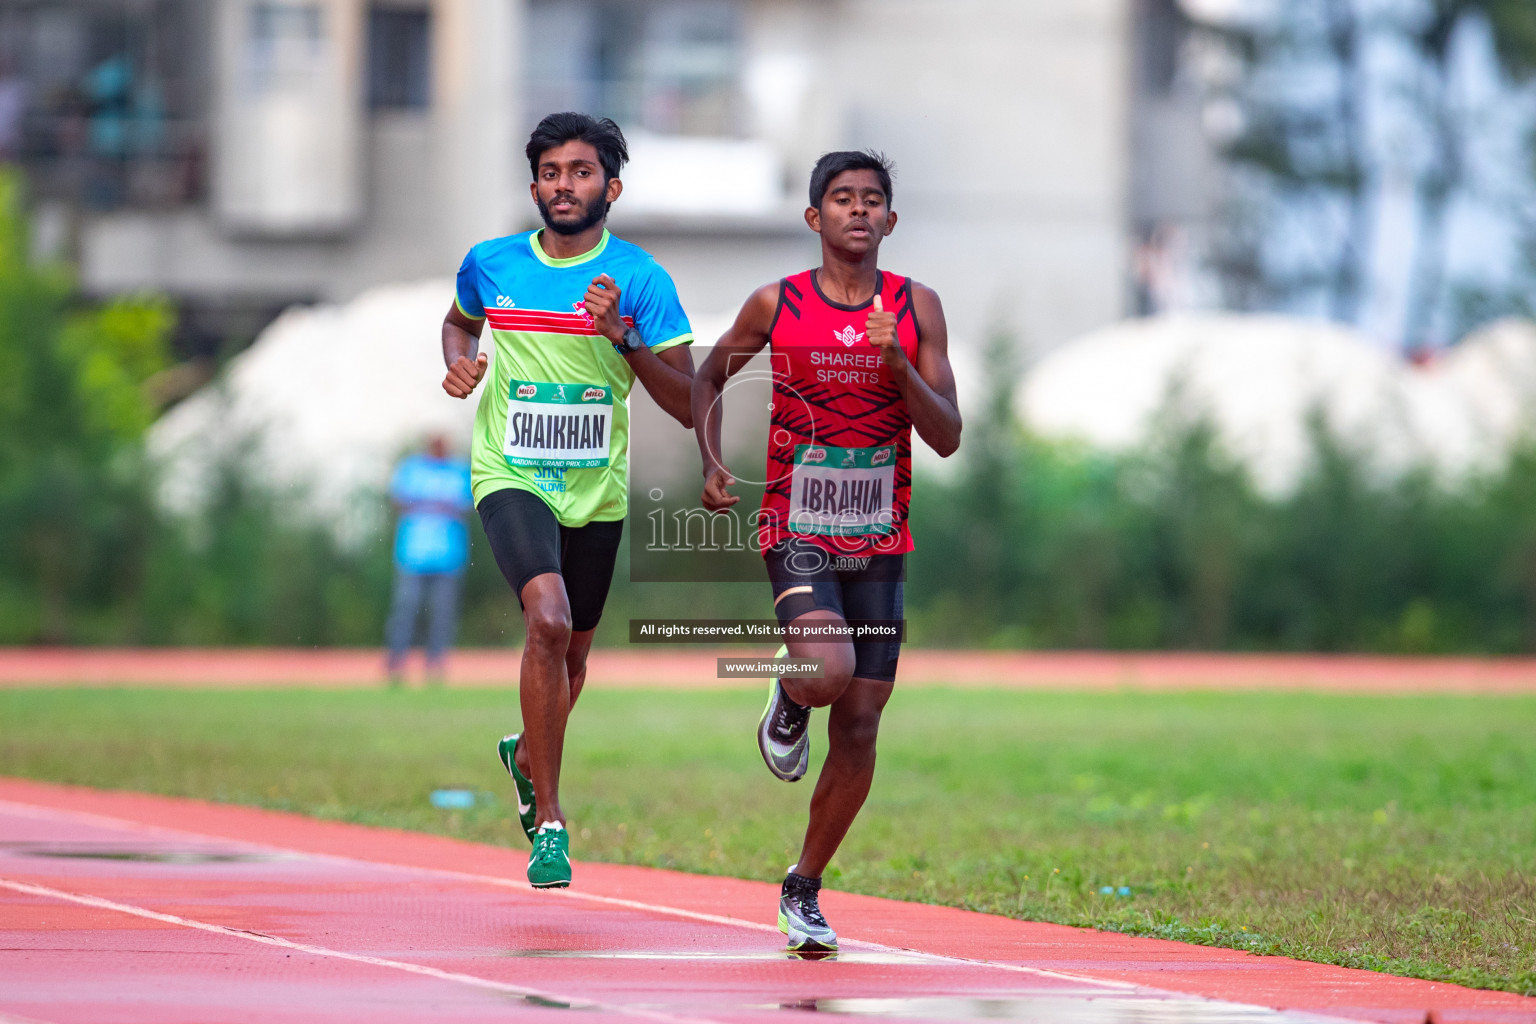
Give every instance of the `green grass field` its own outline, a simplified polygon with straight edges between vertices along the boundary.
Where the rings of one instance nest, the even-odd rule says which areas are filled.
[[[882,725],[880,768],[870,800],[828,875],[831,887],[1005,914],[1236,947],[1536,995],[1536,698],[1379,698],[1262,694],[1044,694],[899,688]],[[494,740],[518,722],[512,692],[241,692],[0,690],[0,774],[269,806],[322,817],[436,832],[522,848],[509,784],[494,758]],[[567,750],[564,794],[577,858],[644,864],[777,881],[797,850],[810,785],[777,783],[758,759],[752,735],[761,704],[757,692],[593,692],[582,697]],[[470,811],[435,811],[427,794],[440,786],[463,786],[496,794]]]

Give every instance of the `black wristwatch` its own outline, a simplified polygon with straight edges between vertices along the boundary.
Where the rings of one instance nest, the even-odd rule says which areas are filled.
[[[621,354],[627,355],[643,348],[644,344],[641,334],[635,327],[631,326],[625,329],[621,342],[614,343],[615,350]]]

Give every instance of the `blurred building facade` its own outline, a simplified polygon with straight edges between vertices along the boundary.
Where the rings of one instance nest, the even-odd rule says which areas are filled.
[[[1129,313],[1141,315],[1221,308],[1220,290],[1208,270],[1210,240],[1225,199],[1225,174],[1217,143],[1231,135],[1233,119],[1241,116],[1232,108],[1211,102],[1206,81],[1227,70],[1210,66],[1228,58],[1196,31],[1187,9],[1192,0],[1135,0],[1132,10],[1130,73],[1130,137],[1131,169],[1128,198],[1128,224],[1132,248],[1129,276],[1131,292]]]
[[[898,162],[895,208],[903,218],[885,262],[940,290],[957,342],[976,342],[997,326],[1044,350],[1138,307],[1138,264],[1165,225],[1198,216],[1206,188],[1178,155],[1195,113],[1179,104],[1170,51],[1181,45],[1174,0],[360,0],[9,0],[0,6],[0,147],[23,162],[34,185],[36,250],[76,258],[89,293],[160,289],[217,330],[303,300],[346,300],[371,285],[450,275],[469,244],[534,224],[522,140],[542,113],[571,107],[614,115],[631,137],[633,159],[612,222],[615,231],[648,248],[672,271],[688,309],[709,318],[735,308],[754,286],[813,263],[817,249],[800,218],[810,163],[829,148],[878,147]],[[7,96],[19,97],[18,115],[7,122]]]

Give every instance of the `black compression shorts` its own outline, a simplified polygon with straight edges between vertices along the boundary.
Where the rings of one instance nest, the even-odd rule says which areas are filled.
[[[561,525],[546,502],[533,492],[510,488],[489,493],[477,506],[496,563],[522,604],[521,591],[533,577],[546,573],[557,573],[564,578],[574,632],[594,629],[598,625],[608,595],[624,521],[595,521],[576,528]]]
[[[832,611],[846,621],[873,620],[898,623],[904,616],[904,555],[882,554],[855,557],[835,555],[803,539],[791,537],[770,548],[764,555],[775,600],[775,613],[782,626],[811,610]],[[895,680],[900,650],[900,640],[862,640],[853,642],[855,657],[854,677],[890,682]]]

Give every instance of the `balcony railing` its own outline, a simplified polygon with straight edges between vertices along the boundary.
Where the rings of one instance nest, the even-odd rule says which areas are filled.
[[[199,201],[206,191],[207,126],[200,121],[113,114],[30,114],[25,117],[14,156],[27,172],[37,198],[62,200],[96,210],[178,207]]]

